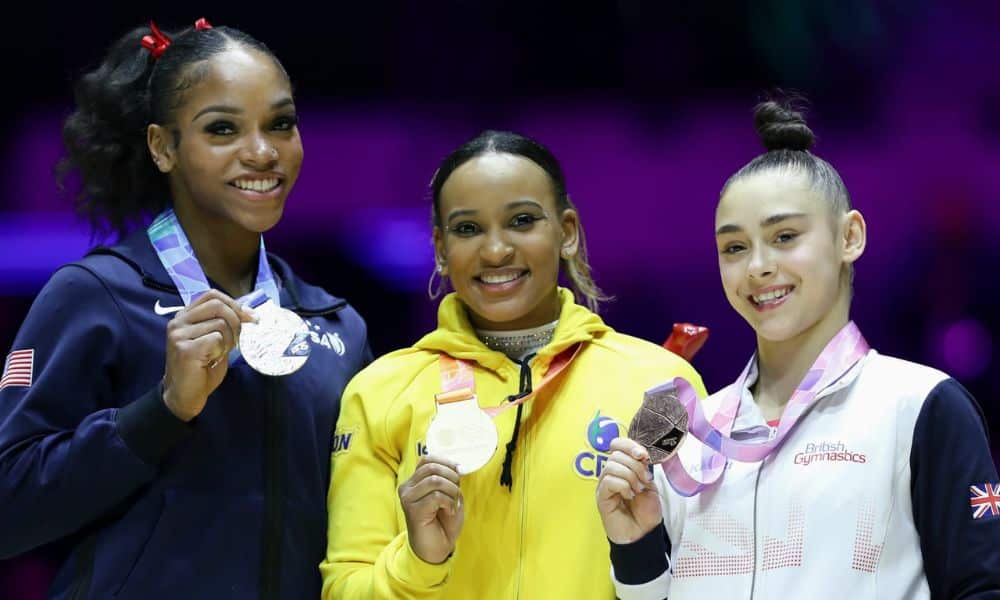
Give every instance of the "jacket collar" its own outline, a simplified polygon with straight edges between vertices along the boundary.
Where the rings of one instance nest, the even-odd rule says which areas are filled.
[[[465,306],[455,293],[450,293],[441,301],[438,311],[438,328],[415,343],[417,348],[447,354],[456,359],[474,362],[506,379],[505,367],[512,363],[503,353],[489,349],[479,340],[469,319]],[[532,363],[540,366],[544,370],[554,357],[577,343],[588,343],[613,330],[595,314],[577,304],[571,291],[560,287],[558,293],[562,304],[558,322],[552,340],[538,352]]]
[[[88,255],[110,255],[126,262],[140,275],[145,286],[163,291],[179,294],[175,285],[163,266],[144,229],[138,229],[113,246],[99,246],[90,251]],[[324,314],[336,311],[346,306],[346,301],[331,295],[321,288],[306,283],[297,277],[285,261],[268,252],[268,261],[276,277],[280,292],[281,305],[305,316]]]

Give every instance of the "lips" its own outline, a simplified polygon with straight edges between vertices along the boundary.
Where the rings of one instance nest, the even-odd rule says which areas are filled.
[[[283,178],[276,174],[270,173],[265,174],[243,175],[232,180],[227,184],[242,191],[263,194],[267,194],[273,192],[282,186]]]
[[[486,273],[482,273],[475,278],[481,282],[490,285],[500,285],[512,282],[526,275],[529,272],[526,270],[507,270],[503,271],[497,271]]]
[[[491,293],[506,293],[520,286],[530,274],[530,270],[520,269],[502,269],[481,273],[473,278],[480,288],[485,291]]]
[[[757,307],[764,308],[780,304],[796,287],[790,285],[772,286],[758,291],[748,297],[751,303]]]

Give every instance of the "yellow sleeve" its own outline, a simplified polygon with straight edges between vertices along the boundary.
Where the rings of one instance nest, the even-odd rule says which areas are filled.
[[[324,600],[361,599],[383,599],[387,600],[432,598],[439,594],[450,573],[451,560],[439,565],[426,563],[412,552],[404,526],[400,531],[398,515],[397,474],[401,449],[392,447],[387,430],[386,408],[391,404],[384,397],[366,398],[366,387],[377,396],[379,391],[385,393],[386,382],[358,376],[352,381],[345,392],[335,433],[334,452],[331,461],[331,482],[328,498],[328,542],[326,556],[319,566],[323,582],[321,596]],[[365,378],[373,385],[365,386]]]
[[[708,394],[701,377],[698,372],[694,369],[692,365],[685,360],[680,358],[676,375],[685,379],[690,383],[697,393],[700,399],[706,398]]]

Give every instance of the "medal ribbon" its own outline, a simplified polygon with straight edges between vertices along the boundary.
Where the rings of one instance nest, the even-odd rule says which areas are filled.
[[[157,216],[147,229],[147,233],[160,261],[178,290],[186,307],[202,294],[208,291],[211,287],[173,210],[169,208]],[[280,307],[279,292],[267,259],[262,236],[261,237],[258,269],[254,290],[236,301],[254,308],[269,299]]]
[[[778,448],[803,415],[813,404],[819,393],[837,381],[871,350],[855,323],[851,321],[840,330],[825,347],[797,387],[783,411],[775,437],[764,442],[733,440],[730,436],[751,367],[756,362],[756,355],[751,359],[730,391],[721,401],[719,410],[710,421],[706,418],[700,401],[691,384],[682,378],[675,378],[673,382],[678,391],[678,398],[687,411],[689,420],[689,433],[704,444],[702,460],[702,479],[698,480],[688,473],[677,454],[661,465],[671,486],[681,496],[694,496],[715,483],[721,475],[728,459],[744,462],[759,462]]]
[[[522,404],[533,397],[560,374],[572,361],[582,348],[582,344],[576,344],[557,355],[552,359],[540,384],[529,394],[513,401],[504,403],[498,406],[480,408],[493,419],[505,411]],[[459,389],[466,388],[473,392],[475,391],[474,372],[470,362],[454,358],[442,352],[439,357],[443,393],[451,392]]]

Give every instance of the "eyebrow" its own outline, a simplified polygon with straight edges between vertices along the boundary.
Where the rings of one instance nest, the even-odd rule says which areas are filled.
[[[226,105],[211,105],[198,112],[191,120],[194,121],[204,114],[215,112],[236,115],[242,114],[244,110],[237,107]],[[290,105],[294,105],[294,100],[290,97],[286,97],[272,104],[271,109],[272,111],[280,109]]]
[[[769,227],[789,219],[799,218],[808,216],[804,213],[780,213],[769,217],[761,221],[760,226],[763,228]],[[716,230],[716,236],[720,235],[744,231],[741,226],[733,224],[727,224],[720,227]]]
[[[523,206],[529,206],[544,210],[541,204],[536,201],[527,199],[522,199],[507,203],[504,207],[507,210]],[[447,221],[450,222],[458,217],[474,214],[478,212],[476,209],[458,209],[451,212],[448,216]]]

